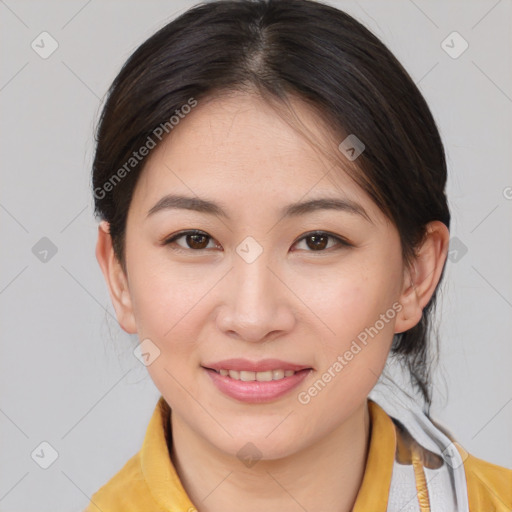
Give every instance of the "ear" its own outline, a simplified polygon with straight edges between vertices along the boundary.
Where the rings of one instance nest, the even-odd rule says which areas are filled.
[[[109,230],[109,223],[103,220],[98,227],[98,236],[96,248],[96,257],[103,273],[116,314],[118,322],[127,333],[133,334],[137,332],[135,320],[133,313],[132,303],[128,285],[128,281],[126,276],[119,261],[115,255]]]
[[[427,224],[425,237],[421,245],[416,251],[416,256],[410,266],[405,271],[402,291],[399,301],[403,309],[398,313],[395,325],[395,333],[400,333],[408,330],[415,326],[421,319],[424,307],[428,304],[439,282],[446,259],[448,250],[449,236],[449,231],[445,224],[439,221],[433,221]]]

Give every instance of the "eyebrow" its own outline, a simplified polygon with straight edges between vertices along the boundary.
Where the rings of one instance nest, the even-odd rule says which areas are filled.
[[[303,202],[291,203],[280,210],[281,217],[292,217],[301,216],[319,210],[333,210],[342,211],[361,216],[371,223],[373,223],[363,207],[359,204],[348,199],[334,198],[319,198]],[[191,197],[182,195],[168,194],[160,199],[148,212],[147,217],[163,210],[176,209],[181,209],[190,210],[217,216],[230,220],[230,217],[220,205],[212,201],[195,197]]]

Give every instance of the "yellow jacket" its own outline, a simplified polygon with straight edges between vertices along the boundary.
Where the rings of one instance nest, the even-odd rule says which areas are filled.
[[[148,426],[141,450],[128,461],[121,470],[93,495],[85,512],[193,512],[197,510],[184,489],[169,455],[167,440],[170,436],[168,431],[170,408],[161,395],[158,401]],[[371,424],[370,445],[363,480],[352,512],[394,512],[393,502],[400,499],[399,493],[392,489],[392,473],[409,472],[416,487],[417,501],[412,509],[424,512],[437,512],[433,505],[436,493],[431,484],[435,479],[425,478],[446,463],[439,457],[416,443],[403,426],[392,418],[374,400],[368,399]],[[454,443],[464,460],[469,508],[470,512],[512,512],[512,470],[486,462],[467,453],[458,443]],[[404,478],[400,477],[400,483],[406,485]]]

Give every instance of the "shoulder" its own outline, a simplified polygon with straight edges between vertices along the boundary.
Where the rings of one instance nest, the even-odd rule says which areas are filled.
[[[484,460],[478,458],[470,454],[463,449],[460,444],[455,443],[463,459],[467,482],[469,506],[471,512],[485,511],[508,512],[512,511],[512,469],[493,464]]]
[[[93,494],[87,507],[83,512],[98,512],[99,509],[103,512],[137,512],[144,509],[148,506],[152,506],[156,505],[151,496],[141,468],[140,455],[140,451],[127,461],[120,471],[113,476],[109,481]]]

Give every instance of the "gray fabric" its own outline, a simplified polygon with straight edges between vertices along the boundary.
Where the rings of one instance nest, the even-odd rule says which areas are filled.
[[[375,402],[391,417],[396,419],[402,423],[417,442],[425,448],[440,456],[446,463],[438,470],[425,470],[431,503],[431,512],[469,512],[467,488],[464,464],[461,455],[451,441],[425,414],[418,403],[398,386],[393,380],[383,376],[377,383],[370,393],[368,397]],[[390,496],[388,503],[388,512],[395,512],[409,510],[419,510],[417,499],[411,503],[410,483],[405,482],[411,478],[404,475],[404,469],[395,459],[391,483]],[[440,504],[438,500],[432,499],[432,495],[438,492],[446,497],[446,503]]]

